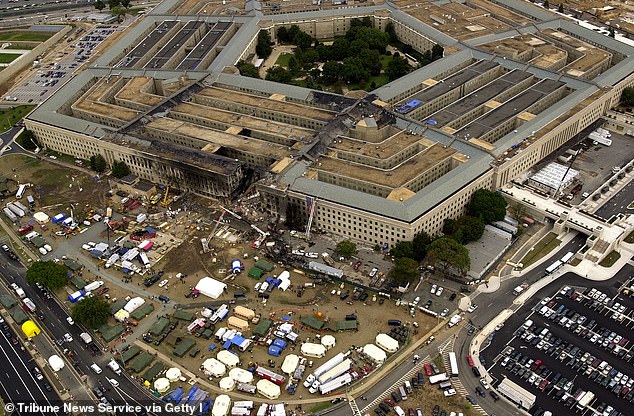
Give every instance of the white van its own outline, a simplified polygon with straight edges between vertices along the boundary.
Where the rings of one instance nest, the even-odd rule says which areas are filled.
[[[398,416],[406,416],[406,414],[400,406],[396,406],[395,405],[394,410]]]
[[[533,325],[533,321],[529,319],[526,321],[525,322],[523,326],[524,329],[528,329]]]
[[[93,363],[90,367],[96,374],[100,374],[102,373],[102,369],[95,363]]]

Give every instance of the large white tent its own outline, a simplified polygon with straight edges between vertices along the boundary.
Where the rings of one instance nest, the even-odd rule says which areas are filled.
[[[145,301],[144,299],[140,297],[136,297],[134,298],[133,298],[125,305],[123,309],[128,312],[131,313],[146,302]]]
[[[231,369],[235,367],[239,364],[239,357],[236,355],[226,350],[220,350],[217,355],[217,359],[227,367]]]
[[[175,367],[168,369],[165,374],[166,378],[171,381],[175,381],[179,379],[181,375],[181,373],[180,369],[179,369]]]
[[[282,372],[286,373],[287,374],[292,374],[295,370],[297,367],[299,363],[299,358],[297,355],[293,354],[288,354],[290,355],[287,355],[282,364],[281,368]]]
[[[219,382],[219,386],[221,390],[226,392],[231,391],[235,388],[235,384],[236,384],[234,379],[230,377],[223,377]]]
[[[238,367],[234,368],[229,371],[229,376],[235,380],[237,382],[246,384],[250,384],[253,380],[253,373]]]
[[[280,395],[281,390],[279,386],[266,379],[262,379],[257,382],[256,387],[258,392],[270,400],[276,400]]]
[[[225,416],[229,413],[231,402],[231,398],[227,395],[218,395],[214,401],[214,404],[212,410],[212,416]]]
[[[205,372],[208,376],[219,377],[223,376],[226,372],[226,366],[221,362],[214,358],[209,358],[202,363],[202,366]]]
[[[216,299],[221,296],[226,289],[227,285],[210,277],[201,278],[195,287],[196,291],[197,290],[202,294],[211,298]]]
[[[51,368],[54,372],[56,372],[60,370],[64,367],[64,361],[57,355],[52,355],[48,360],[48,362]]]
[[[398,341],[386,334],[381,333],[376,336],[375,340],[375,344],[387,352],[392,353],[396,352],[399,347]]]
[[[321,344],[328,350],[335,346],[336,342],[336,340],[334,336],[328,334],[321,337]]]
[[[326,347],[320,344],[310,343],[303,343],[301,346],[301,352],[303,355],[320,358],[326,356]]]
[[[369,357],[372,360],[377,363],[383,363],[387,356],[385,352],[374,344],[366,344],[363,348],[363,353]]]
[[[170,381],[166,378],[158,378],[154,383],[154,387],[159,393],[163,393],[169,390],[170,386]]]

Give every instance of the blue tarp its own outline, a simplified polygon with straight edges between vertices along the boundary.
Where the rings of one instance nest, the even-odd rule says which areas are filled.
[[[185,400],[186,403],[189,403],[194,397],[196,390],[198,390],[198,385],[197,387],[196,385],[192,387],[189,392],[186,399]]]
[[[128,252],[129,249],[126,247],[122,247],[117,251],[117,255],[118,254],[121,256]]]
[[[284,315],[282,315],[282,319],[285,321],[291,321],[292,319],[291,317]]]
[[[180,403],[181,400],[183,396],[183,389],[179,387],[176,389],[168,395],[167,399],[169,402]]]
[[[236,335],[230,339],[231,343],[235,345],[240,345],[246,340],[244,337],[237,335]]]
[[[145,228],[145,231],[148,233],[154,233],[156,232],[154,228],[149,226]]]
[[[208,346],[208,350],[211,351],[215,350],[218,347],[214,344],[211,344]]]
[[[231,347],[232,343],[230,340],[228,340],[223,344],[223,348],[225,349],[229,349]]]
[[[287,346],[287,342],[281,339],[277,338],[273,341],[273,343],[272,345],[276,346],[282,349],[285,349]]]
[[[52,222],[56,224],[62,222],[66,217],[67,216],[63,213],[59,213],[61,214],[58,214],[52,218]]]
[[[199,414],[202,415],[206,414],[210,411],[213,400],[209,399],[205,399],[201,405],[201,410]]]
[[[268,354],[274,356],[280,356],[282,349],[277,346],[273,345],[271,345],[268,349]]]

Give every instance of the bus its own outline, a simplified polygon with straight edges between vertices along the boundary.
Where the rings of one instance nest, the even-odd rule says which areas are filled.
[[[19,199],[23,196],[26,189],[27,184],[20,184],[18,188],[18,190],[16,194],[16,198]]]
[[[449,355],[450,369],[450,373],[452,377],[455,377],[459,375],[458,365],[456,356],[455,352],[449,352],[448,357]]]
[[[574,254],[573,252],[569,252],[565,254],[561,259],[562,264],[566,264],[573,258]]]
[[[554,272],[560,268],[558,267],[561,267],[563,263],[561,260],[558,260],[546,268],[545,272],[546,274],[550,274]]]

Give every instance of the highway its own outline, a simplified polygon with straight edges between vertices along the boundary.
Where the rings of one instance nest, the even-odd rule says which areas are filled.
[[[85,386],[91,390],[102,385],[105,389],[104,395],[111,404],[118,405],[128,404],[145,406],[154,403],[160,403],[135,381],[129,378],[125,372],[119,377],[106,366],[112,357],[112,355],[101,352],[94,354],[79,337],[80,333],[86,331],[77,324],[71,325],[66,321],[68,314],[54,298],[50,299],[45,298],[41,291],[28,285],[25,277],[26,269],[16,262],[9,260],[3,252],[6,267],[0,274],[9,283],[14,282],[20,285],[34,302],[38,308],[38,314],[42,314],[44,319],[34,319],[53,340],[62,340],[65,333],[69,333],[74,339],[70,342],[64,342],[58,348],[58,355],[63,356],[62,349],[68,349],[76,352],[74,359],[77,363],[75,369],[80,377],[85,376]],[[89,366],[95,362],[102,370],[102,374],[96,374]],[[109,379],[115,379],[119,382],[119,386],[115,387],[110,384]],[[73,366],[73,362],[65,357],[67,366]]]
[[[634,212],[634,210],[627,208],[634,200],[634,181],[631,181],[610,199],[605,202],[595,213],[597,215],[607,220],[618,213],[625,213],[630,214]]]

